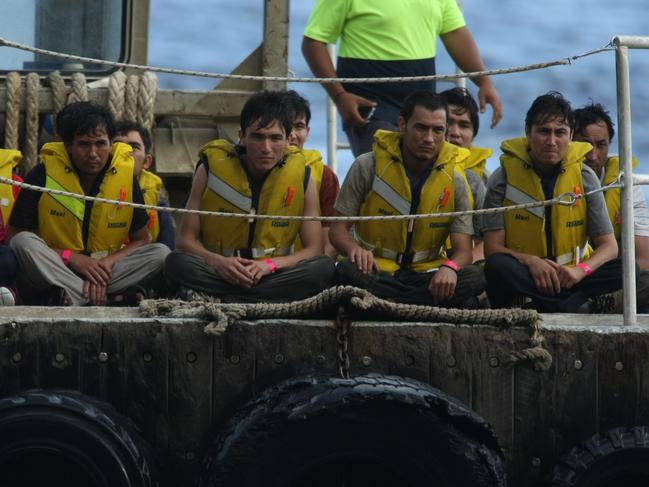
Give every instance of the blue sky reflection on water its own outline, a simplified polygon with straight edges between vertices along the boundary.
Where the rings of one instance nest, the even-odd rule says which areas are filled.
[[[489,68],[501,68],[555,60],[603,47],[615,35],[649,35],[646,20],[649,16],[649,3],[644,0],[627,0],[615,3],[605,0],[547,0],[543,2],[523,2],[512,0],[464,0],[465,16]],[[220,72],[229,72],[262,41],[263,1],[253,0],[151,0],[150,64],[173,67]],[[489,130],[490,113],[483,115],[477,144],[497,150],[501,140],[522,135],[525,112],[535,97],[550,90],[560,91],[577,107],[594,100],[603,103],[616,116],[615,54],[612,50],[578,60],[569,65],[524,73],[496,77],[495,81],[504,104],[505,117],[498,127]],[[649,93],[645,85],[649,75],[649,51],[632,50],[630,54],[632,100],[633,151],[640,161],[640,172],[649,173]],[[291,24],[289,58],[290,69],[298,76],[311,76],[300,52],[302,33],[314,0],[292,0],[291,5]],[[310,99],[314,114],[309,145],[324,152],[326,147],[324,90],[318,85],[295,83],[290,86]],[[174,76],[160,76],[162,88],[206,89],[214,85],[214,80]],[[449,73],[454,70],[444,50],[439,47],[438,73]],[[339,174],[344,175],[352,161],[351,153],[339,151]],[[495,157],[488,164],[493,169],[499,163]],[[617,136],[613,143],[613,150],[617,153]],[[475,95],[474,86],[469,83],[469,87]]]

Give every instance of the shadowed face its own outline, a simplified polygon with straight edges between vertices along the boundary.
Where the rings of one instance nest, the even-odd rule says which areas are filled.
[[[468,111],[455,105],[448,105],[449,115],[447,135],[447,140],[453,144],[467,149],[471,147],[474,139],[474,128],[469,115]]]
[[[558,165],[564,158],[568,150],[572,134],[570,126],[566,124],[564,120],[559,118],[555,118],[544,121],[542,124],[533,124],[527,134],[530,158],[534,165],[540,169],[547,168]]]
[[[310,130],[308,125],[304,116],[298,116],[294,121],[292,131],[288,139],[288,143],[291,145],[297,146],[298,148],[303,149],[309,134]]]
[[[443,109],[432,111],[420,106],[416,106],[407,122],[403,117],[399,117],[399,127],[402,138],[402,148],[405,160],[409,158],[421,162],[427,162],[436,160],[445,137],[446,131],[446,113]]]
[[[601,120],[597,122],[586,126],[581,133],[575,135],[574,139],[578,141],[583,141],[591,144],[593,148],[585,157],[585,161],[593,170],[599,176],[608,159],[609,147],[610,144],[609,139],[610,137],[606,123]]]
[[[257,120],[248,127],[243,134],[241,131],[239,134],[241,145],[245,148],[246,152],[245,160],[248,168],[254,176],[262,176],[267,173],[283,158],[288,146],[288,139],[283,127],[279,121],[275,121],[264,127],[259,127],[259,121]]]
[[[118,135],[114,138],[114,142],[122,142],[130,145],[133,149],[131,154],[135,162],[134,175],[138,177],[143,169],[149,169],[151,166],[153,158],[151,154],[146,154],[145,150],[145,146],[139,131],[134,130],[124,134]]]
[[[65,147],[71,160],[77,171],[80,175],[91,176],[96,176],[104,169],[110,157],[111,143],[105,127],[97,127],[93,133],[79,135],[75,135],[71,143],[66,143]]]

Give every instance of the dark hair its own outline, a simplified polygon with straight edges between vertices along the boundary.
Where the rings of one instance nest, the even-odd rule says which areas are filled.
[[[309,125],[311,117],[310,102],[294,90],[286,91],[285,98],[285,102],[289,111],[291,111],[293,120],[300,117],[304,117],[307,126]]]
[[[109,140],[113,139],[115,135],[115,123],[113,117],[109,111],[103,107],[90,102],[75,102],[65,107],[58,113],[55,123],[55,129],[58,136],[67,144],[71,144],[76,136],[81,135],[94,135],[98,129],[102,128],[106,130]]]
[[[456,87],[445,91],[438,94],[445,100],[448,105],[454,105],[460,108],[460,114],[467,112],[473,127],[473,134],[474,138],[478,134],[479,128],[479,112],[477,104],[474,98],[466,88]]]
[[[428,90],[421,90],[410,93],[403,102],[400,113],[401,117],[407,122],[412,115],[416,107],[419,106],[430,111],[444,110],[448,120],[448,107],[446,101],[440,95]]]
[[[598,122],[603,121],[607,126],[609,137],[609,143],[613,138],[615,133],[614,124],[608,112],[601,104],[592,102],[591,104],[575,110],[574,112],[575,118],[575,132],[583,135],[583,132],[587,126]]]
[[[152,150],[152,139],[149,131],[141,124],[137,122],[128,120],[124,120],[116,123],[115,127],[116,135],[120,135],[125,136],[130,132],[134,131],[138,133],[142,139],[144,146],[144,150],[145,154],[150,154]]]
[[[527,112],[525,120],[525,129],[526,133],[530,132],[533,125],[540,125],[552,119],[558,118],[565,122],[573,131],[575,123],[574,114],[569,101],[565,99],[561,93],[555,91],[551,91],[536,98]]]
[[[245,103],[240,116],[240,125],[242,133],[257,120],[261,128],[266,127],[276,121],[283,127],[286,138],[292,132],[293,120],[291,110],[289,110],[285,101],[286,91],[262,91],[251,96]]]

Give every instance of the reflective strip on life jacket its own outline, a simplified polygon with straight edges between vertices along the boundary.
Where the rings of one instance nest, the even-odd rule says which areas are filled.
[[[380,196],[396,210],[402,215],[409,215],[411,210],[411,205],[409,201],[405,199],[388,184],[377,176],[375,176],[373,181],[372,190]]]
[[[506,189],[505,198],[511,201],[515,204],[522,204],[535,203],[539,201],[515,187],[507,183]],[[529,212],[535,216],[541,219],[545,218],[545,210],[543,206],[527,208],[524,210]]]
[[[84,219],[85,205],[83,201],[72,197],[51,193],[48,194],[69,211],[74,216],[81,221]],[[47,174],[46,179],[46,187],[62,191],[69,191]]]
[[[239,208],[244,212],[249,213],[252,208],[252,199],[240,193],[210,171],[208,177],[208,188],[233,205]]]

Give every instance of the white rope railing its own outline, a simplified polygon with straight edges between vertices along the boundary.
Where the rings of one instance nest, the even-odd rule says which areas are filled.
[[[9,178],[0,177],[0,182],[25,189],[62,196],[70,197],[84,201],[89,201],[120,206],[171,213],[218,217],[264,220],[305,221],[355,221],[398,220],[415,220],[433,218],[493,214],[519,209],[523,209],[554,205],[573,206],[581,199],[596,193],[622,187],[620,174],[617,180],[607,185],[582,194],[567,192],[551,199],[503,207],[449,212],[429,213],[402,215],[348,216],[303,216],[281,215],[269,215],[253,213],[235,213],[199,210],[142,204],[83,195],[56,189],[43,187],[13,180]]]
[[[373,83],[454,80],[462,78],[467,78],[515,73],[543,69],[554,66],[569,65],[575,60],[602,52],[617,49],[610,43],[601,48],[594,49],[583,53],[552,61],[531,64],[515,67],[442,75],[435,75],[399,77],[361,78],[323,78],[305,77],[248,75],[177,69],[135,64],[105,60],[47,50],[8,40],[0,37],[0,46],[4,46],[19,49],[37,54],[85,63],[96,64],[120,68],[130,68],[160,73],[222,79],[290,82],[313,83]]]

